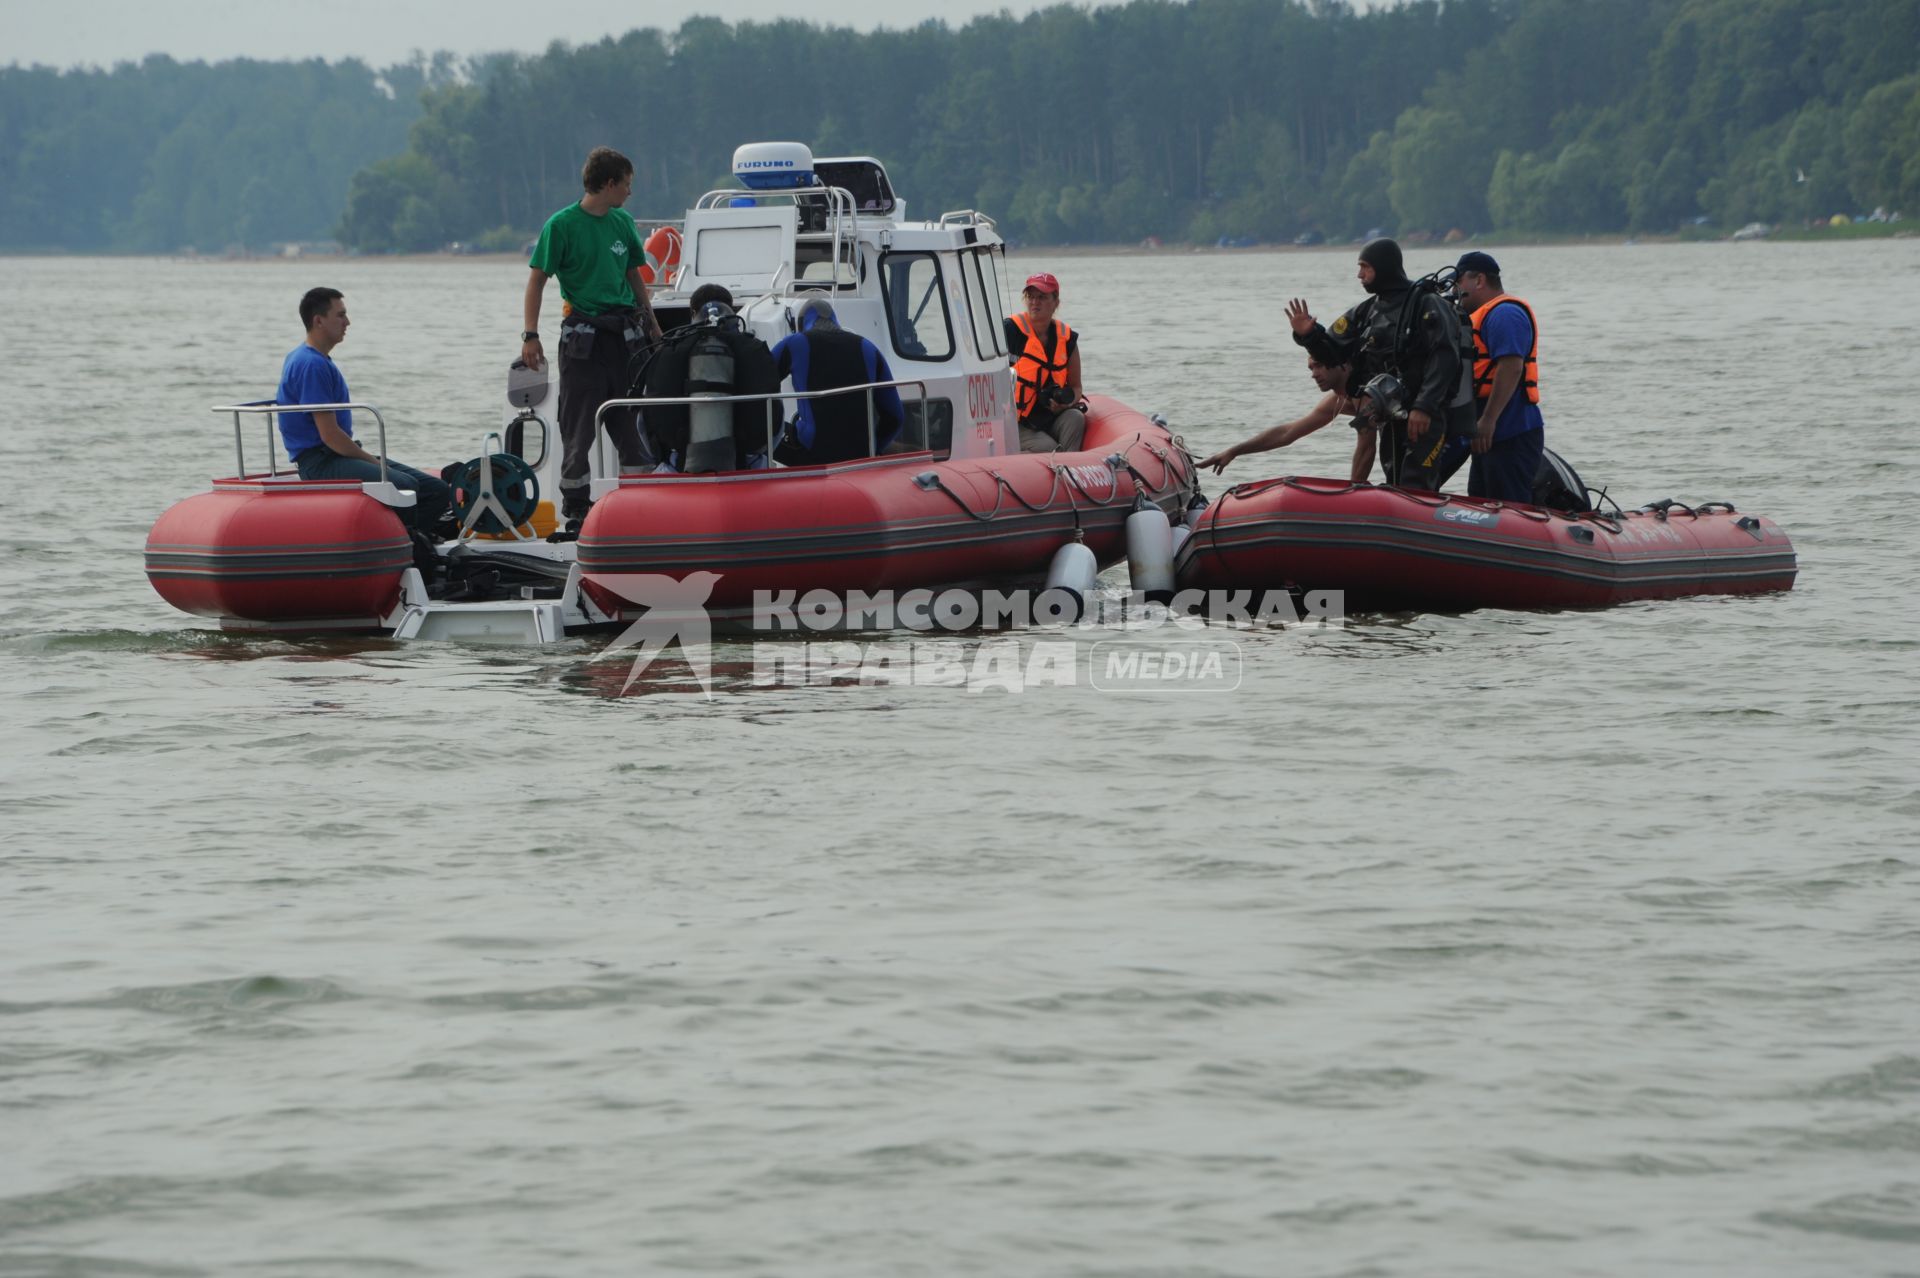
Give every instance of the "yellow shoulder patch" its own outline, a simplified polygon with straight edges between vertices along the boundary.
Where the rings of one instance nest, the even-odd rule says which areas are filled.
[[[1348,326],[1348,317],[1343,313],[1333,324],[1331,331],[1335,336],[1343,336],[1347,330]]]

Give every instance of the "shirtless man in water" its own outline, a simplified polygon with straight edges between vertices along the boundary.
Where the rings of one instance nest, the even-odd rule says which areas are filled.
[[[1199,467],[1212,467],[1218,475],[1237,457],[1285,447],[1324,427],[1342,415],[1352,416],[1356,439],[1350,478],[1353,483],[1366,482],[1374,464],[1378,443],[1378,431],[1370,420],[1361,415],[1366,407],[1343,393],[1350,373],[1346,366],[1325,366],[1309,355],[1306,366],[1317,387],[1326,393],[1309,413],[1296,420],[1271,427],[1200,461]]]

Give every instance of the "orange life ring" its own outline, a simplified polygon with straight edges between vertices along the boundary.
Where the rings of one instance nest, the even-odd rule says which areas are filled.
[[[683,239],[678,227],[664,226],[655,230],[644,243],[644,261],[641,267],[641,275],[644,282],[651,284],[669,282],[680,263]]]

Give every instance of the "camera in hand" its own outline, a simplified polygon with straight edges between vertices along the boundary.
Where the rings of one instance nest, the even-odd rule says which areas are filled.
[[[1076,396],[1071,387],[1060,385],[1055,385],[1050,388],[1049,397],[1050,402],[1056,409],[1060,409],[1072,406],[1076,401]]]

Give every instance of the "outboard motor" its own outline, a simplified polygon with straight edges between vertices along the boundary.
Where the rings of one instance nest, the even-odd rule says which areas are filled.
[[[722,398],[734,392],[734,353],[722,334],[721,321],[731,315],[731,309],[716,302],[707,304],[698,320],[706,326],[690,350],[687,369],[687,392],[690,397],[711,398],[716,402],[696,403],[689,407],[690,437],[681,469],[687,473],[703,473],[736,469],[732,405]]]
[[[1542,459],[1534,480],[1532,501],[1534,505],[1571,514],[1585,514],[1593,509],[1586,486],[1572,466],[1552,450],[1543,448]]]

